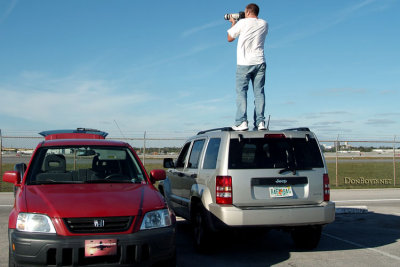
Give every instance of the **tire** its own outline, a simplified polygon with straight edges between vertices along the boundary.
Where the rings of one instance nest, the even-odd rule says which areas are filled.
[[[207,224],[207,220],[205,208],[200,204],[198,204],[195,209],[192,222],[193,224],[193,228],[194,246],[197,252],[201,252],[202,253],[207,252],[210,250],[211,242],[211,231],[208,226]]]
[[[318,245],[321,237],[322,227],[323,226],[318,225],[317,226],[313,226],[299,227],[292,230],[291,235],[294,242],[297,248],[301,249],[310,250],[315,249]]]

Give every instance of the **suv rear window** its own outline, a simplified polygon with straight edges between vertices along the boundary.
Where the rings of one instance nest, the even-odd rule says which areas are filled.
[[[321,168],[324,166],[320,151],[316,140],[312,138],[295,138],[291,139],[287,138],[243,138],[239,143],[239,139],[231,139],[230,144],[228,169],[277,169],[287,168],[290,170],[305,170],[315,168]]]

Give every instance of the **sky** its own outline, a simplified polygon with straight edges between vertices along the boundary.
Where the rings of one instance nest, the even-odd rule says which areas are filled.
[[[100,129],[114,136],[128,137],[146,134],[160,137],[189,136],[201,130],[234,125],[236,107],[235,78],[237,41],[228,44],[226,31],[231,26],[224,18],[224,14],[242,11],[249,2],[236,0],[203,1],[83,0],[56,1],[52,0],[0,0],[0,129],[3,135],[35,134],[44,130],[84,127]],[[269,29],[265,44],[266,71],[266,117],[270,116],[270,130],[299,127],[309,127],[321,139],[335,139],[339,136],[351,139],[400,139],[400,30],[400,0],[269,0],[256,2],[260,8],[259,17],[268,21]],[[248,115],[253,113],[253,96],[251,88],[248,95]]]

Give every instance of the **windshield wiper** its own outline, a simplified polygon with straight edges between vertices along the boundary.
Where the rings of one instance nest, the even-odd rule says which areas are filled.
[[[79,184],[84,182],[80,181],[62,181],[48,180],[45,180],[41,181],[30,181],[29,184],[39,185],[42,184]]]
[[[94,180],[86,180],[85,183],[133,183],[129,180],[117,180],[101,179],[96,179]]]

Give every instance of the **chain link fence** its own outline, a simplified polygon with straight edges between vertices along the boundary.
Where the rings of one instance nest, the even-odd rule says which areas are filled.
[[[393,140],[341,140],[338,138],[335,140],[319,140],[324,153],[325,157],[328,166],[331,188],[387,188],[400,187],[400,143],[394,136]],[[162,167],[162,160],[166,157],[176,158],[184,142],[190,134],[186,136],[177,134],[178,137],[162,137],[160,132],[157,134],[145,132],[132,137],[110,137],[106,139],[125,141],[134,147],[146,168],[158,168]],[[39,142],[43,140],[43,137],[23,136],[2,136],[0,129],[0,145],[1,149],[0,162],[0,171],[1,175],[4,171],[13,170],[14,165],[21,162],[28,163],[34,150]],[[0,192],[4,184],[0,181]]]
[[[320,141],[323,147],[326,161],[328,166],[331,185],[332,188],[369,188],[374,187],[378,188],[393,187],[400,187],[400,147],[400,143],[394,136],[393,140],[340,140]]]

